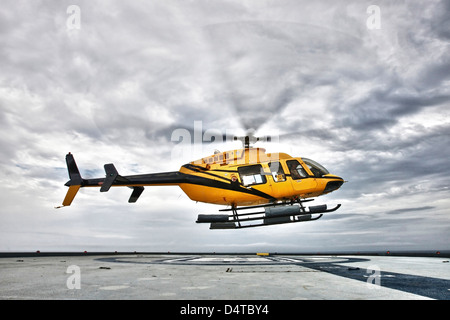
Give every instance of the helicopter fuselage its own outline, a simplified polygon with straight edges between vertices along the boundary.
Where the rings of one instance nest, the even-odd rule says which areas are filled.
[[[344,182],[342,178],[328,173],[322,166],[311,160],[299,157],[294,158],[284,153],[266,153],[264,148],[247,148],[215,154],[189,163],[182,166],[179,171],[125,176],[120,176],[112,164],[105,164],[106,178],[88,179],[82,179],[79,175],[78,170],[71,154],[67,156],[69,175],[72,169],[71,180],[65,184],[70,189],[62,206],[70,205],[80,187],[99,187],[102,192],[108,191],[110,187],[129,187],[134,190],[128,202],[136,202],[145,186],[178,185],[191,200],[220,205],[245,206],[316,197],[338,189]]]
[[[113,164],[104,164],[106,176],[102,178],[86,179],[82,178],[72,154],[66,154],[66,161],[70,179],[65,185],[69,187],[61,207],[70,206],[81,187],[99,187],[101,192],[107,192],[112,187],[128,187],[133,189],[128,202],[133,203],[137,201],[146,186],[158,186],[171,185],[179,186],[191,200],[206,203],[231,206],[231,209],[223,209],[218,211],[232,211],[232,214],[207,215],[203,214],[198,215],[197,223],[211,223],[210,229],[232,229],[311,221],[319,220],[324,213],[336,211],[341,205],[339,204],[331,209],[324,205],[304,207],[302,203],[314,200],[310,199],[339,189],[344,182],[343,178],[331,174],[320,164],[310,159],[290,156],[284,153],[266,153],[264,148],[245,148],[216,154],[183,165],[178,171],[124,176],[120,175]],[[260,210],[255,212],[240,212],[249,209]]]
[[[302,199],[316,197],[338,189],[344,182],[342,178],[328,173],[324,168],[309,159],[305,161],[299,157],[294,158],[284,153],[266,153],[264,148],[250,148],[218,153],[182,166],[179,172],[187,175],[192,182],[178,184],[191,200],[222,205],[246,206],[300,198]],[[202,180],[197,184],[196,179]],[[323,168],[322,172],[317,171],[321,168]]]

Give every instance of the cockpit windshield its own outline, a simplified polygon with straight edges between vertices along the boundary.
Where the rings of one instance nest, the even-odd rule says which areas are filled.
[[[303,161],[308,167],[314,175],[316,177],[321,177],[327,174],[329,174],[329,171],[324,167],[318,163],[310,159],[304,158],[302,158]]]

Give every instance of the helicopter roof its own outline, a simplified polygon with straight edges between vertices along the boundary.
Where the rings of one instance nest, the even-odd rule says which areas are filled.
[[[281,159],[288,159],[293,157],[285,153],[266,153],[266,148],[246,148],[240,149],[227,151],[223,152],[217,152],[213,155],[209,156],[190,162],[190,164],[203,166],[211,168],[226,166],[233,166],[238,165],[253,164],[263,162],[277,161]]]

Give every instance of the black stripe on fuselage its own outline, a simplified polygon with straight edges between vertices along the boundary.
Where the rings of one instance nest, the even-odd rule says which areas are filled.
[[[255,189],[243,187],[239,182],[233,182],[226,178],[207,172],[201,171],[195,168],[187,168],[193,171],[210,175],[210,176],[220,178],[228,181],[229,182],[220,181],[213,179],[179,172],[179,171],[161,173],[126,176],[120,176],[121,180],[117,179],[113,184],[113,186],[122,186],[145,185],[159,185],[182,184],[181,183],[198,185],[240,192],[258,196],[272,201],[277,200],[270,195]],[[85,187],[98,187],[105,181],[104,177],[99,179],[84,179],[82,186]]]
[[[248,188],[244,187],[241,183],[237,181],[233,182],[231,179],[215,174],[211,172],[205,172],[202,168],[200,169],[190,164],[183,165],[183,167],[192,171],[201,173],[209,175],[213,177],[228,181],[226,182],[219,181],[212,179],[205,178],[203,177],[199,177],[195,175],[189,175],[194,181],[195,178],[206,179],[206,181],[203,180],[199,183],[192,182],[190,183],[204,185],[206,186],[224,189],[246,193],[254,195],[271,200],[271,201],[275,201],[276,199],[270,195],[256,189],[252,188]],[[229,171],[232,172],[237,172],[235,171]]]

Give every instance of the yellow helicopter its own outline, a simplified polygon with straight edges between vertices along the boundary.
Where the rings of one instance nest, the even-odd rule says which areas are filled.
[[[332,192],[340,188],[344,181],[341,177],[331,174],[320,164],[307,158],[293,157],[285,153],[266,153],[265,148],[255,148],[250,144],[261,139],[252,135],[234,138],[234,140],[241,140],[244,148],[225,152],[216,152],[212,155],[182,165],[179,171],[125,176],[120,175],[113,164],[104,164],[106,177],[102,178],[86,179],[82,178],[72,154],[68,152],[66,159],[70,180],[65,184],[69,189],[61,207],[70,206],[79,189],[83,187],[99,187],[101,192],[106,192],[112,187],[129,187],[133,189],[128,202],[133,203],[137,201],[146,186],[157,186],[178,185],[191,200],[207,203],[230,206],[229,208],[218,210],[228,214],[199,214],[196,223],[210,223],[210,229],[232,229],[311,221],[321,218],[323,213],[332,212],[339,208],[340,204],[330,209],[323,205],[305,207],[302,203],[314,200],[312,198]]]

